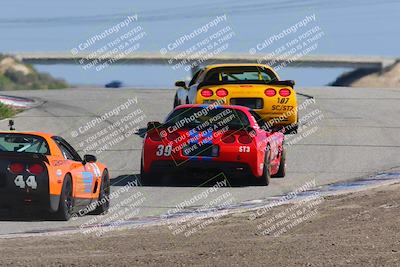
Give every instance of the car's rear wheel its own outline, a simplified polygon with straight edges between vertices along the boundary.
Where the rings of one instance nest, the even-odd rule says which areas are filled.
[[[141,160],[140,177],[140,184],[143,186],[148,186],[155,185],[155,180],[156,182],[154,175],[151,173],[146,173],[144,170],[143,164],[143,160]]]
[[[107,170],[105,170],[103,174],[101,183],[100,187],[100,191],[98,199],[96,209],[90,214],[97,215],[105,214],[108,212],[110,204],[109,200],[110,192],[110,179]]]
[[[60,197],[59,207],[57,212],[56,215],[56,219],[64,221],[68,221],[71,218],[73,209],[74,202],[73,197],[73,193],[72,180],[71,176],[68,173],[64,178],[64,180],[62,190]]]
[[[298,125],[297,123],[293,125],[291,125],[291,129],[286,133],[288,134],[297,134],[298,132]]]
[[[288,125],[289,129],[286,133],[285,131],[285,134],[297,134],[298,132],[299,122],[299,118],[297,118],[296,123],[291,123],[293,124]]]
[[[270,182],[271,177],[270,170],[270,148],[268,145],[265,152],[264,161],[264,163],[263,172],[261,176],[255,178],[255,184],[257,185],[264,186],[268,186]]]
[[[272,177],[276,177],[281,178],[285,177],[286,169],[286,162],[285,164],[286,158],[286,150],[282,143],[282,149],[280,161],[278,172]]]

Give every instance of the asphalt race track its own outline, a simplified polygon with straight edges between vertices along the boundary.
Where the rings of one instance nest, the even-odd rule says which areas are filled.
[[[274,179],[269,187],[245,186],[222,187],[220,192],[230,192],[235,203],[260,199],[290,191],[313,179],[320,185],[367,176],[377,172],[400,166],[400,102],[400,90],[327,87],[298,89],[299,105],[311,97],[316,100],[300,112],[301,116],[310,113],[321,115],[319,120],[299,133],[298,138],[290,137],[287,141],[287,177]],[[101,153],[96,153],[104,144],[89,149],[86,140],[124,118],[128,114],[138,109],[142,120],[134,126],[143,129],[148,121],[155,120],[162,121],[172,108],[174,90],[81,88],[64,90],[17,91],[3,93],[7,95],[30,97],[42,103],[38,106],[19,114],[15,119],[16,129],[21,131],[30,130],[51,132],[62,136],[83,154],[84,150],[97,156],[99,161],[106,162],[114,179],[112,191],[116,191],[129,181],[135,181],[135,175],[139,174],[142,137],[138,134],[133,134],[121,140],[115,136],[106,142],[114,144]],[[143,203],[138,206],[136,217],[158,216],[185,200],[204,191],[208,187],[198,187],[203,181],[190,181],[189,186],[179,186],[175,184],[153,187],[136,187],[121,195],[112,205],[136,192],[141,192],[144,197]],[[9,220],[3,217],[0,222],[0,235],[45,229],[49,230],[72,225],[78,226],[94,217],[86,216],[69,222],[60,222],[36,219]],[[128,101],[132,99],[130,104],[117,115],[108,118],[101,122],[97,122],[83,130],[92,120],[115,109]],[[0,121],[0,128],[7,130],[7,121]],[[208,200],[200,200],[196,205],[203,205]]]

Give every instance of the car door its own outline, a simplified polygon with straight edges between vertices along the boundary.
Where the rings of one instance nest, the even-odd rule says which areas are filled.
[[[90,200],[92,197],[96,180],[97,178],[94,173],[94,169],[92,165],[88,163],[84,165],[81,158],[74,148],[61,137],[55,137],[54,139],[61,151],[64,157],[68,161],[69,167],[69,171],[72,176],[74,197],[77,205],[87,205],[88,199],[90,203]]]

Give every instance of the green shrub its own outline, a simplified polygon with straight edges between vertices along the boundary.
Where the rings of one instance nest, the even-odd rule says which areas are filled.
[[[2,103],[0,103],[0,119],[3,119],[8,118],[14,116],[17,112],[17,111],[7,106]]]

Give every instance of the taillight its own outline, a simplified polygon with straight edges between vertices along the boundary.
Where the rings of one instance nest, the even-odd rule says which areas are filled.
[[[37,164],[33,164],[29,166],[27,170],[32,174],[38,175],[40,174],[44,171],[44,167],[40,164],[35,163]]]
[[[180,135],[178,133],[174,132],[172,133],[171,133],[167,135],[167,139],[170,141],[176,141],[179,137]]]
[[[266,96],[271,97],[275,96],[276,94],[276,90],[272,88],[269,88],[265,90],[264,93]]]
[[[242,134],[244,135],[240,135],[238,139],[239,142],[243,144],[248,144],[252,142],[252,137],[247,134]]]
[[[222,88],[221,88],[216,91],[216,95],[219,97],[226,97],[228,95],[228,91],[226,89]]]
[[[209,89],[202,89],[201,91],[201,95],[204,97],[211,97],[213,95],[213,91]]]
[[[227,143],[233,143],[235,142],[235,138],[234,135],[230,134],[224,134],[222,138],[222,142]]]
[[[152,131],[148,134],[150,139],[153,141],[161,141],[161,138],[159,134],[155,129],[154,131]]]
[[[8,169],[10,169],[8,170],[14,174],[19,174],[23,173],[25,169],[25,165],[21,163],[13,163],[11,164],[10,164]]]
[[[289,96],[291,93],[291,91],[290,90],[285,88],[286,89],[281,89],[279,92],[280,96],[285,97]]]

